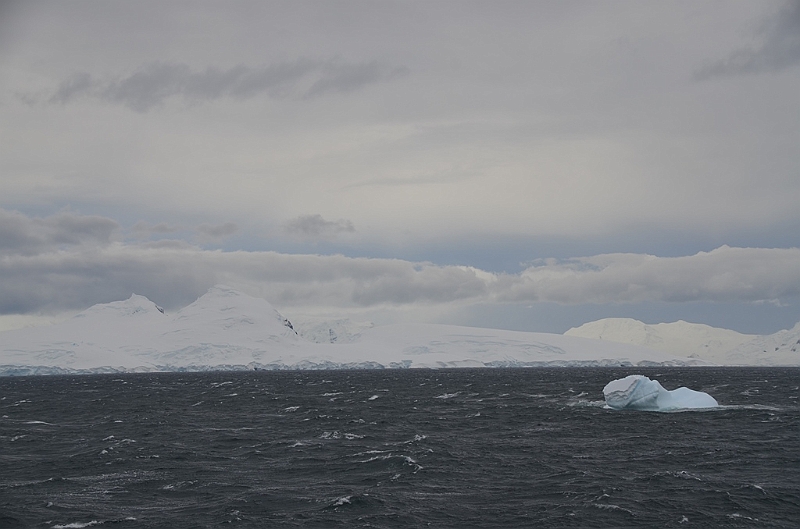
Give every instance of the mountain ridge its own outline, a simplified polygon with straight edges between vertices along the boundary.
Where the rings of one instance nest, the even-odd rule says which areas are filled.
[[[306,340],[294,330],[292,324],[265,300],[249,296],[218,284],[193,303],[171,314],[165,314],[148,298],[134,295],[124,301],[97,305],[62,323],[45,328],[5,331],[0,346],[0,374],[33,374],[156,371],[195,371],[233,369],[309,369],[418,367],[429,368],[462,367],[672,365],[701,365],[702,361],[668,354],[649,348],[554,334],[511,331],[431,324],[401,324],[373,327],[365,326],[346,343],[317,343]]]
[[[677,355],[701,359],[710,363],[724,365],[800,365],[800,323],[796,324],[793,328],[765,336],[743,334],[732,330],[716,328],[703,324],[690,323],[680,320],[670,323],[648,324],[629,318],[607,318],[590,322],[570,329],[563,334],[628,344],[645,346]]]

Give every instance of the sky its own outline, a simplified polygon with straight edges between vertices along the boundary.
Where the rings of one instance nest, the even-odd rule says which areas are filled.
[[[417,321],[557,332],[603,317],[631,317],[650,323],[684,320],[756,334],[771,334],[800,320],[800,1],[738,0],[631,1],[248,1],[210,2],[0,1],[0,329],[48,321],[138,293],[174,312],[219,283],[266,299],[289,318],[348,318],[383,323]]]

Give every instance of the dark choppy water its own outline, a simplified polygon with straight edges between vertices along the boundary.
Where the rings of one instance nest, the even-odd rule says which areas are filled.
[[[0,378],[0,527],[76,528],[111,524],[115,527],[412,527],[800,527],[800,369],[683,368],[635,369],[573,369],[423,370],[272,372]],[[683,385],[711,393],[724,407],[715,410],[675,413],[619,412],[602,408],[602,388],[608,381],[636,372],[658,379],[668,389]]]

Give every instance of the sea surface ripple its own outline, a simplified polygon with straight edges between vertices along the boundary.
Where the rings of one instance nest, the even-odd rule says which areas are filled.
[[[551,368],[505,369],[320,371],[98,375],[0,378],[0,528],[24,527],[75,528],[111,525],[122,528],[267,527],[481,527],[796,527],[800,518],[800,369],[762,368]],[[616,411],[604,408],[602,388],[608,381],[636,372],[659,380],[668,390],[683,385],[712,394],[722,406],[714,410],[668,413]]]

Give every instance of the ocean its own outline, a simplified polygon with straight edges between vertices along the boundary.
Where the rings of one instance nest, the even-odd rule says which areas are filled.
[[[722,527],[797,528],[800,524],[800,368],[694,368],[602,368],[217,372],[0,378],[0,528],[37,527],[58,529],[109,526],[124,528],[272,527],[471,528],[553,527]],[[711,410],[662,413],[611,410],[604,407],[602,388],[608,381],[635,373],[647,375],[669,389],[685,386],[710,393],[722,406]]]

